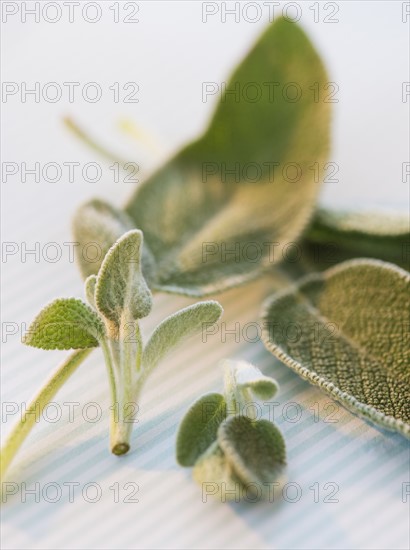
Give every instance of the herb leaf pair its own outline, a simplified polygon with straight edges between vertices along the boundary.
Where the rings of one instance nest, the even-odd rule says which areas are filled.
[[[218,302],[212,301],[201,302],[185,308],[167,318],[157,327],[149,340],[143,344],[138,321],[150,313],[152,305],[152,296],[141,270],[141,261],[143,237],[140,230],[131,230],[124,234],[107,252],[97,275],[90,275],[85,282],[85,291],[89,305],[76,298],[57,299],[41,311],[30,327],[24,340],[27,345],[44,349],[78,349],[62,368],[58,370],[40,392],[42,407],[46,404],[66,380],[68,376],[88,354],[91,348],[101,346],[104,355],[111,391],[110,445],[113,454],[123,454],[128,451],[138,396],[147,377],[162,359],[186,338],[200,331],[205,323],[210,324],[216,323],[222,313],[222,308]],[[12,431],[2,450],[2,457],[7,467],[34,423],[26,419],[21,420]]]
[[[263,419],[257,419],[251,412],[255,399],[271,399],[279,388],[274,380],[263,375],[254,366],[244,362],[224,361],[225,394],[213,393],[205,395],[193,404],[186,414],[180,425],[177,437],[176,453],[179,464],[186,467],[193,467],[193,475],[196,481],[203,486],[213,486],[212,494],[224,500],[233,499],[238,501],[246,494],[250,493],[257,497],[266,496],[269,490],[269,484],[277,481],[285,464],[286,456],[284,440],[278,429],[271,423]]]

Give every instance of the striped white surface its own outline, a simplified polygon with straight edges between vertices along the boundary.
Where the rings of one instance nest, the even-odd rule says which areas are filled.
[[[1,507],[3,549],[130,549],[241,548],[308,549],[405,549],[409,547],[409,504],[402,501],[403,484],[409,483],[409,445],[402,437],[378,431],[339,407],[333,424],[325,421],[332,402],[273,359],[260,342],[251,343],[219,334],[202,343],[200,337],[194,338],[161,366],[148,383],[141,404],[141,413],[133,437],[133,452],[117,459],[108,452],[107,408],[109,404],[105,368],[97,349],[55,398],[63,409],[62,419],[54,424],[42,421],[31,434],[8,474],[8,481],[19,483],[20,492]],[[3,27],[9,53],[3,64],[3,80],[131,80],[129,66],[141,74],[150,92],[139,105],[24,105],[13,103],[3,106],[8,142],[3,149],[4,160],[35,162],[97,160],[62,131],[58,119],[68,111],[109,137],[116,120],[124,113],[162,137],[168,153],[200,128],[213,105],[201,103],[200,90],[202,80],[220,80],[264,25],[212,25],[212,44],[200,21],[200,2],[142,3],[144,13],[137,32],[104,24],[88,27],[13,25]],[[375,108],[407,79],[405,46],[408,34],[398,22],[402,4],[393,2],[387,10],[384,2],[341,3],[341,26],[327,27],[302,21],[325,53],[334,75],[344,84],[348,99],[336,109],[335,153],[344,170],[340,187],[326,190],[325,201],[406,207],[406,193],[400,180],[401,163],[406,157],[405,105],[401,104],[400,90],[388,113]],[[226,356],[247,359],[280,381],[276,420],[286,440],[288,452],[287,481],[303,492],[298,502],[224,504],[213,500],[202,502],[200,488],[192,481],[191,472],[176,465],[174,451],[176,426],[190,403],[203,393],[222,389],[218,361]],[[58,296],[82,296],[79,274],[65,251],[60,262],[52,263],[16,254],[2,264],[2,400],[19,404],[28,399],[65,354],[22,347],[19,333],[5,338],[5,323],[29,323],[42,305]],[[121,203],[131,190],[128,184],[11,183],[3,185],[2,240],[33,248],[33,243],[63,243],[71,240],[69,224],[73,209],[84,199],[96,195]],[[225,309],[224,321],[228,330],[256,320],[262,299],[270,292],[271,282],[268,277],[218,297]],[[174,296],[156,295],[154,312],[144,326],[146,334],[165,316],[192,301]],[[23,482],[28,490],[51,483],[62,486],[62,498],[57,502],[35,501],[32,494],[22,499]],[[105,412],[97,423],[83,421],[79,412],[89,402],[97,402]],[[97,483],[103,493],[97,503],[86,502],[80,491],[88,483]],[[293,401],[301,405],[301,418],[292,423],[282,414]],[[337,502],[323,502],[331,487],[325,483],[338,484]],[[73,423],[69,421],[66,402],[79,402]],[[359,109],[368,128],[365,132],[356,117],[347,116],[351,110]],[[160,161],[137,150],[147,169]],[[138,484],[137,502],[123,502],[134,486],[125,483]],[[68,499],[68,482],[78,483],[72,503]],[[382,58],[384,79],[371,69]],[[366,62],[369,69],[368,81],[357,78]],[[120,134],[112,142],[133,150]],[[112,488],[118,482],[121,502],[115,502]],[[320,487],[319,502],[315,502],[313,485]],[[363,132],[358,143],[353,144],[352,135]],[[5,433],[13,421],[12,416],[2,429]],[[389,44],[392,55],[381,54]],[[379,165],[365,161],[376,156]],[[295,495],[289,484],[289,499]],[[320,420],[312,411],[320,410]]]

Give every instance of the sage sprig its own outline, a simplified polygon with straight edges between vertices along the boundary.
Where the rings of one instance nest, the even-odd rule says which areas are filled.
[[[75,298],[57,299],[43,309],[32,323],[24,339],[27,345],[48,350],[57,349],[62,350],[72,349],[77,350],[56,372],[32,402],[33,411],[42,411],[45,406],[94,347],[101,346],[106,364],[111,394],[110,421],[110,446],[113,453],[120,456],[130,449],[130,436],[138,407],[137,403],[142,387],[149,375],[162,359],[187,337],[200,331],[204,325],[216,323],[222,313],[222,307],[215,301],[200,302],[181,310],[167,318],[158,326],[144,345],[138,321],[150,313],[152,305],[152,296],[141,270],[143,236],[140,230],[131,230],[121,236],[106,254],[97,275],[90,275],[85,282],[85,293],[89,304]],[[27,415],[13,429],[2,450],[2,473],[6,469],[33,426],[32,415]]]
[[[278,385],[273,379],[263,375],[256,367],[243,361],[225,361],[223,365],[224,371],[224,394],[212,393],[203,396],[192,405],[181,422],[177,436],[176,455],[179,464],[186,467],[193,467],[193,478],[213,495],[223,500],[234,499],[238,501],[245,495],[251,494],[255,497],[265,497],[269,492],[269,485],[278,481],[282,473],[286,460],[285,444],[282,435],[275,425],[265,419],[258,419],[252,408],[257,399],[267,400],[272,398],[278,390]]]

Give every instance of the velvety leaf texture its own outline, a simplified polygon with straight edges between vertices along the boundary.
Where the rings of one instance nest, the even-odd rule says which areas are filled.
[[[201,454],[205,452],[210,445],[216,441],[217,433],[219,425],[226,417],[226,403],[223,395],[216,393],[210,393],[202,397],[191,406],[184,417],[180,425],[178,432],[176,446],[176,454],[178,463],[183,466],[193,466]]]
[[[104,249],[132,224],[143,231],[145,240],[144,273],[152,289],[198,296],[204,296],[247,281],[281,259],[284,246],[298,238],[310,219],[320,184],[310,167],[316,161],[321,167],[327,158],[329,143],[330,103],[315,100],[311,87],[315,85],[322,89],[329,79],[317,53],[300,27],[284,19],[279,19],[270,25],[231,76],[208,128],[201,138],[187,146],[138,188],[126,206],[126,216],[98,201],[85,205],[76,216],[74,227],[76,239],[82,243],[102,238]],[[83,274],[96,273],[95,267],[80,261]],[[286,88],[291,81],[297,83],[298,90]],[[145,266],[152,260],[155,265]]]
[[[257,483],[263,490],[263,484],[273,482],[277,480],[286,462],[286,454],[284,440],[279,430],[270,422],[266,420],[251,421],[247,416],[234,416],[229,418],[221,424],[218,430],[218,441],[219,445],[238,476],[244,484]]]
[[[156,329],[151,336],[143,351],[142,364],[145,369],[151,371],[167,353],[171,351],[177,346],[186,338],[197,333],[206,328],[206,326],[216,323],[222,314],[223,310],[220,304],[215,301],[204,301],[187,307],[166,318]]]
[[[308,275],[295,286],[274,295],[267,303],[264,314],[264,343],[270,351],[304,378],[318,386],[353,412],[385,428],[410,436],[410,318],[410,274],[395,265],[376,260],[361,259],[345,262],[320,274]],[[299,338],[286,339],[286,329],[291,322],[298,330]]]
[[[152,306],[152,296],[142,275],[141,268],[142,234],[139,230],[133,230],[122,236],[109,251],[104,259],[96,281],[95,294],[95,302],[100,313],[107,319],[119,326],[121,322],[121,317],[126,309],[128,316],[134,319],[142,318],[148,315]]]
[[[271,378],[263,375],[259,369],[248,363],[243,361],[235,361],[235,370],[234,375],[237,389],[240,391],[248,390],[258,399],[272,399],[279,389],[277,382]]]
[[[24,343],[31,346],[47,350],[56,350],[81,349],[95,347],[99,345],[98,339],[104,334],[104,328],[102,322],[93,310],[87,305],[80,300],[72,298],[67,299],[58,299],[53,302],[44,308],[34,320],[24,338]]]

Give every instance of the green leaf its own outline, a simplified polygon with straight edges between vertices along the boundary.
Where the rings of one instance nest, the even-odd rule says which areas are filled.
[[[245,489],[241,481],[236,474],[217,442],[214,442],[198,459],[193,469],[193,478],[200,486],[201,484],[203,500],[207,500],[209,496],[216,498],[224,502],[231,500],[240,501],[244,493]]]
[[[96,275],[90,275],[85,281],[85,290],[86,298],[89,304],[94,308],[96,307],[95,302],[95,290],[97,278]]]
[[[201,296],[234,286],[255,277],[264,269],[281,260],[284,247],[299,237],[310,218],[320,185],[311,167],[316,161],[321,168],[327,157],[329,147],[330,103],[315,100],[311,87],[315,84],[321,91],[329,79],[317,53],[300,27],[283,19],[278,19],[268,28],[235,71],[226,86],[227,90],[239,90],[240,100],[232,93],[224,93],[207,130],[201,138],[186,147],[137,189],[125,209],[137,227],[143,231],[146,245],[155,259],[156,269],[149,286],[159,290]],[[282,90],[291,82],[296,83],[302,93],[299,100],[291,101]],[[247,99],[247,93],[253,85],[262,92],[256,101]],[[239,177],[225,175],[225,170],[239,170]],[[297,182],[290,182],[298,170],[301,175]],[[276,91],[269,88],[268,83],[279,83]]]
[[[392,264],[379,261],[362,259],[343,263],[320,274],[315,274],[305,277],[295,286],[272,296],[265,307],[263,336],[266,347],[277,357],[303,377],[323,390],[351,411],[380,426],[410,436],[410,348],[409,344],[410,274]],[[286,329],[291,325],[294,329],[292,338],[286,338]]]
[[[363,211],[359,212],[343,211],[335,211],[320,209],[316,214],[313,222],[306,235],[307,244],[315,251],[315,260],[316,268],[327,267],[342,260],[360,256],[377,258],[395,263],[407,269],[410,269],[410,229],[408,216],[398,214],[394,215],[375,211]]]
[[[152,304],[152,295],[141,272],[141,254],[143,237],[141,231],[133,230],[123,235],[107,253],[98,274],[95,289],[95,302],[99,311],[105,318],[114,323],[118,328],[121,324],[121,319],[124,313],[128,314],[127,319],[131,318],[135,320],[147,316],[151,310]]]
[[[95,199],[84,204],[77,210],[73,219],[73,233],[75,240],[80,244],[76,248],[76,257],[83,277],[86,278],[92,274],[97,274],[105,256],[113,244],[126,232],[134,228],[133,222],[126,214],[101,200]]]
[[[155,368],[161,359],[172,350],[186,338],[197,333],[218,321],[222,314],[223,310],[220,304],[215,301],[204,301],[185,308],[166,318],[154,331],[146,345],[143,352],[142,363],[143,368],[148,372]]]
[[[244,361],[232,361],[226,360],[224,364],[226,380],[226,390],[241,394],[243,403],[252,401],[252,395],[258,399],[271,399],[279,391],[279,386],[275,380],[262,374],[261,371],[251,364]]]
[[[104,328],[102,322],[93,310],[87,305],[80,300],[72,298],[67,299],[57,299],[43,309],[35,319],[29,328],[23,340],[26,345],[48,350],[53,350],[57,349],[61,350],[90,348],[99,346],[98,340],[104,333]]]
[[[265,493],[267,484],[275,481],[279,478],[286,461],[285,443],[279,430],[270,422],[266,420],[258,420],[254,421],[245,416],[232,416],[223,422],[218,429],[218,442],[220,447],[239,478],[245,484],[256,484],[261,493]]]
[[[176,454],[178,463],[182,466],[193,466],[201,454],[216,440],[218,428],[220,424],[226,417],[226,403],[223,395],[216,393],[211,393],[203,396],[192,405],[184,417],[179,427],[176,445]]]

